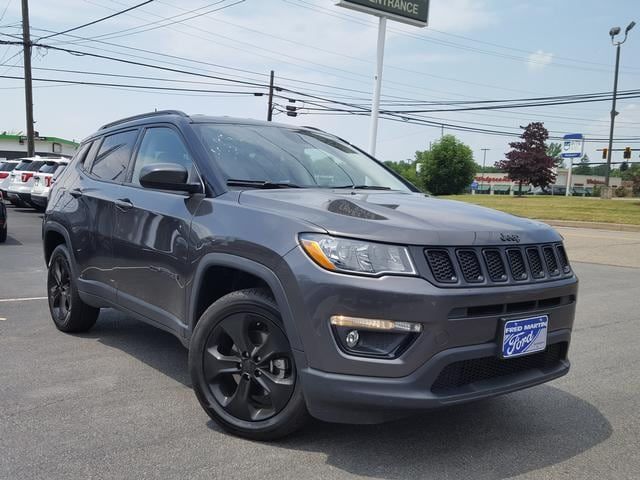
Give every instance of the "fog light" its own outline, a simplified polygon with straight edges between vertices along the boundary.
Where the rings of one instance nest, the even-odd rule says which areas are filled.
[[[410,333],[418,333],[422,331],[422,324],[413,322],[385,320],[351,317],[340,315],[335,315],[330,318],[331,325],[338,327],[347,327],[356,328],[364,330]]]
[[[351,355],[392,359],[397,357],[403,353],[419,335],[423,329],[422,324],[413,322],[382,320],[335,315],[330,318],[330,323],[334,336],[341,350]]]
[[[352,330],[347,333],[347,334],[345,338],[346,345],[350,348],[354,348],[357,344],[359,340],[359,334],[357,330]]]

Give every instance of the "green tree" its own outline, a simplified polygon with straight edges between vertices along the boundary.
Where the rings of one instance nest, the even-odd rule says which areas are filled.
[[[384,161],[385,165],[390,168],[410,182],[419,187],[420,187],[418,177],[416,171],[416,161],[407,160],[405,161],[396,162],[394,161]]]
[[[578,175],[592,175],[592,168],[589,164],[589,158],[586,153],[581,159],[579,165],[573,167],[572,173]]]
[[[473,160],[473,154],[471,149],[452,135],[446,135],[433,144],[429,151],[416,152],[416,160],[422,164],[418,177],[425,188],[431,193],[436,195],[459,194],[472,183],[476,170],[476,166]]]
[[[548,139],[548,131],[541,122],[532,122],[525,128],[521,137],[523,141],[509,143],[512,150],[506,153],[506,159],[496,163],[496,167],[503,168],[508,174],[510,179],[519,183],[518,195],[522,195],[522,184],[530,184],[544,189],[555,181],[555,174],[552,170],[555,164],[554,159],[547,154],[546,140]]]
[[[564,168],[564,160],[561,156],[562,150],[562,143],[552,142],[547,146],[546,154],[554,159],[555,165],[558,168]]]

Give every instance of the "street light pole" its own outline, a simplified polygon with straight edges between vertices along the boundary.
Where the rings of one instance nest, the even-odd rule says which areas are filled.
[[[611,162],[613,146],[613,141],[615,118],[618,114],[616,107],[618,83],[621,45],[626,41],[630,30],[635,26],[635,22],[633,21],[626,27],[623,41],[615,42],[614,37],[620,33],[620,27],[613,27],[609,33],[611,37],[612,44],[616,47],[616,56],[613,93],[612,103],[610,128],[605,176],[605,188],[608,192],[610,184],[610,178]]]
[[[32,157],[35,153],[35,138],[33,112],[32,74],[31,62],[32,50],[30,35],[28,0],[22,0],[22,19],[23,41],[23,62],[24,72],[25,94],[26,121],[27,137],[27,156]]]
[[[482,187],[484,182],[485,172],[486,154],[488,150],[489,151],[491,150],[488,148],[483,148],[481,149],[483,152],[483,159],[482,172],[481,189]]]

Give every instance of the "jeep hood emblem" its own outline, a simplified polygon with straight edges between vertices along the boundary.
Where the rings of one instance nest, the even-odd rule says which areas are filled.
[[[500,233],[500,240],[506,242],[512,242],[519,243],[520,241],[520,236],[516,234],[512,234]]]

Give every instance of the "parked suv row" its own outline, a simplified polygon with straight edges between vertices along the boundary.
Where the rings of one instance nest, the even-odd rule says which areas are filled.
[[[69,159],[63,157],[53,158],[36,156],[24,158],[17,160],[8,160],[0,163],[0,193],[13,204],[20,207],[29,206],[39,209],[45,209],[51,185],[55,178],[69,164]]]
[[[300,427],[310,415],[323,420],[350,423],[372,423],[400,417],[422,409],[462,403],[530,387],[567,374],[569,367],[567,356],[576,305],[577,283],[559,234],[544,224],[469,204],[427,197],[385,166],[346,141],[317,129],[222,117],[190,116],[176,110],[139,115],[108,124],[82,142],[74,159],[53,186],[43,225],[49,306],[55,326],[66,333],[90,330],[103,307],[112,307],[174,334],[189,348],[189,368],[195,394],[208,415],[229,431],[252,438],[269,439],[285,435]]]

